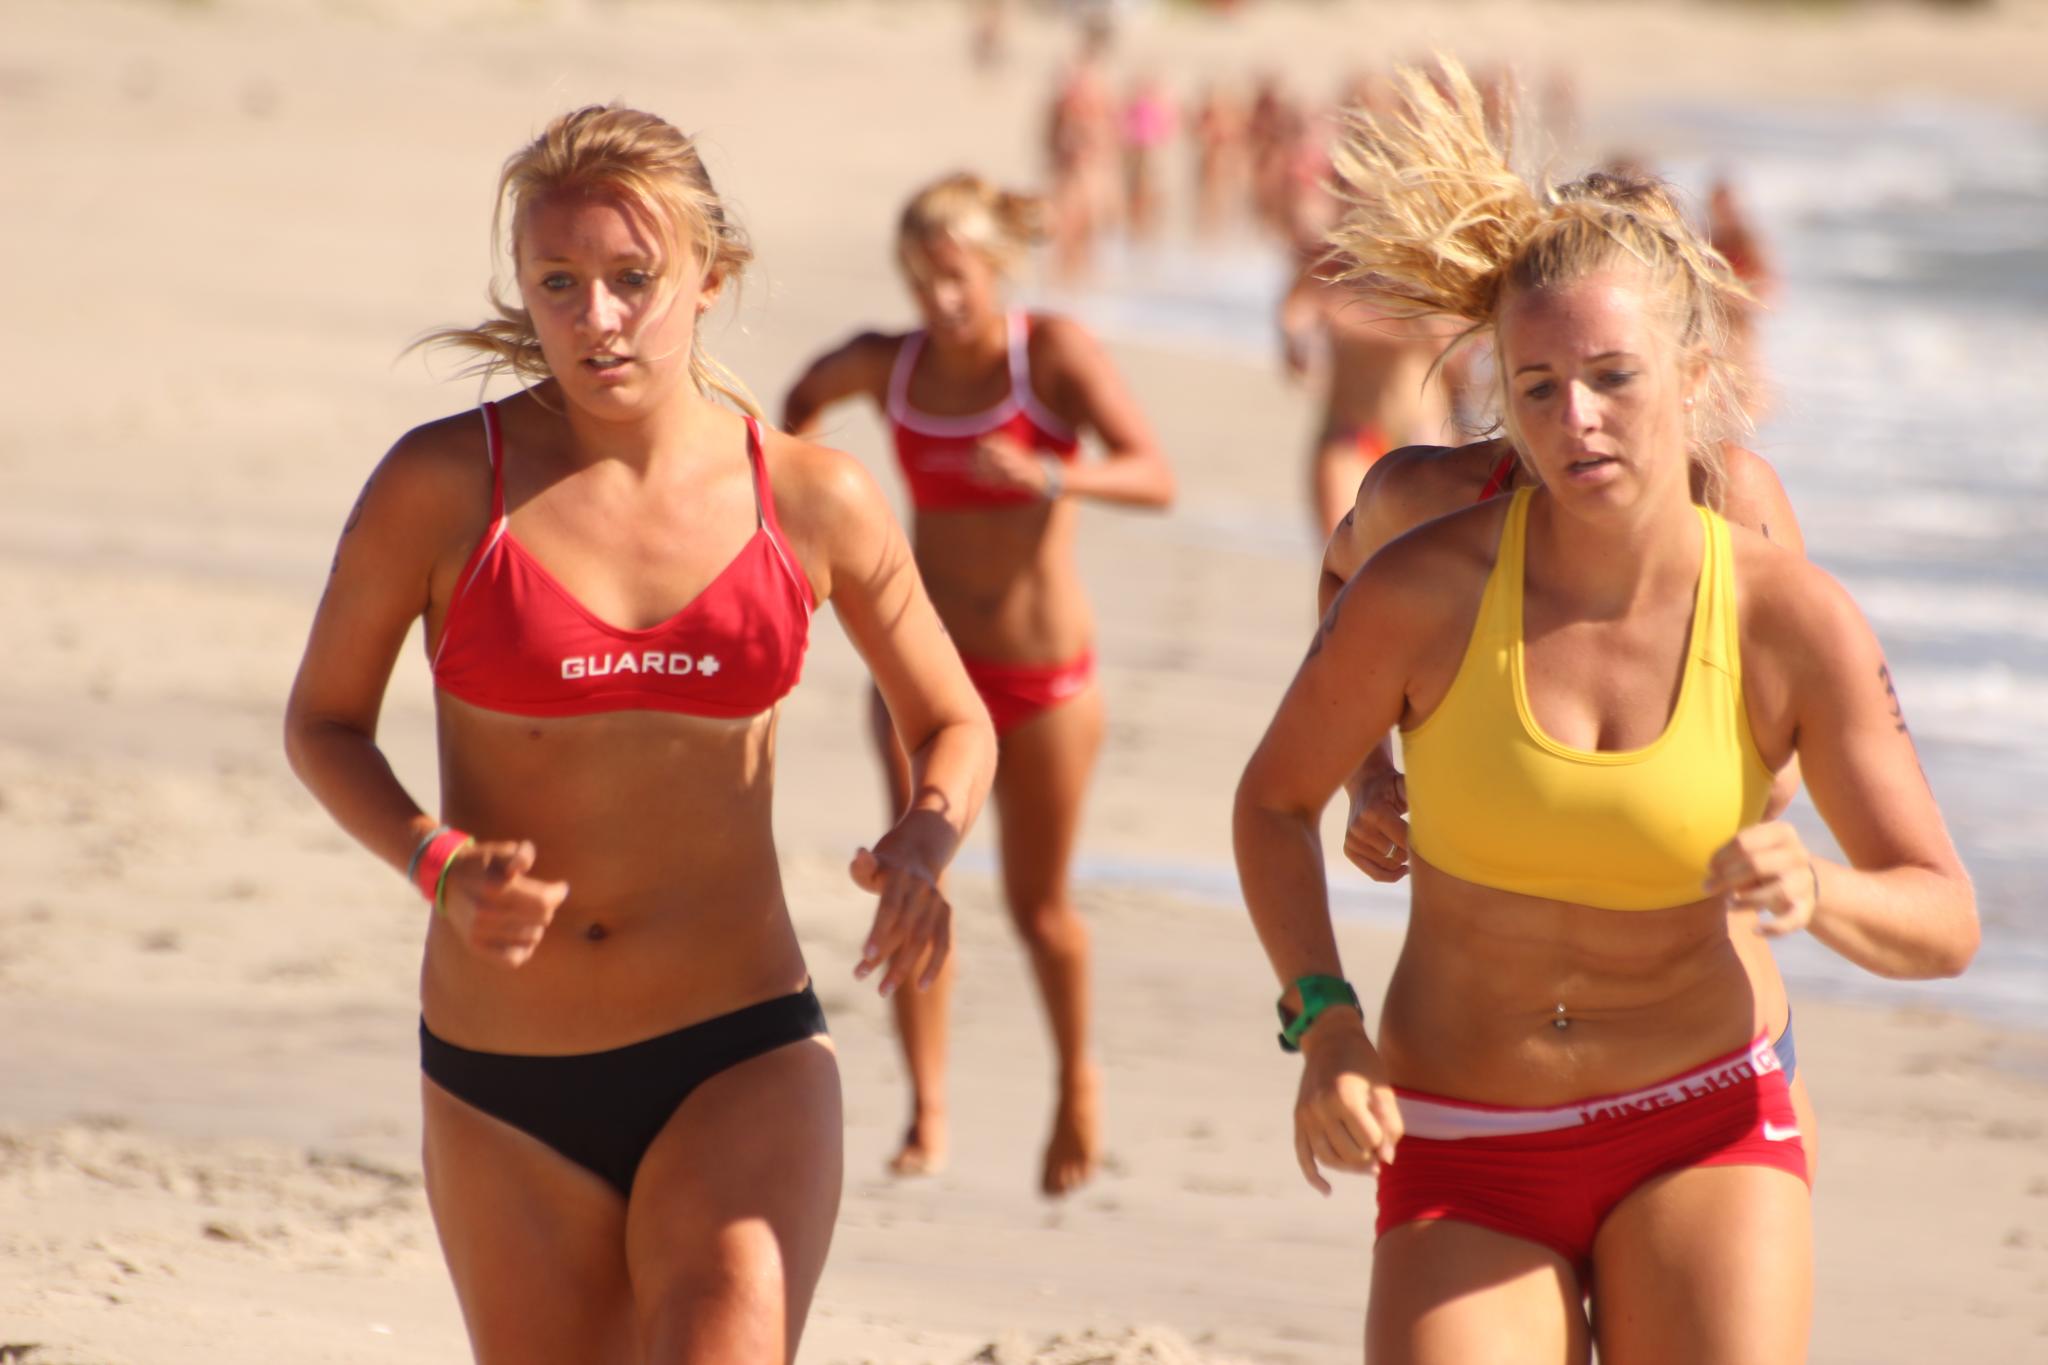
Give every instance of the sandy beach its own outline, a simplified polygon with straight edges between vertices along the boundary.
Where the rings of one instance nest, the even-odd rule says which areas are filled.
[[[1042,99],[1066,35],[1038,14],[1018,14],[1008,65],[986,77],[967,66],[961,15],[943,3],[584,3],[10,0],[0,30],[0,148],[13,257],[0,362],[11,398],[0,444],[0,866],[0,1362],[77,1365],[463,1361],[466,1342],[421,1193],[415,1034],[421,907],[403,884],[341,834],[285,769],[281,707],[344,512],[395,435],[477,396],[401,347],[428,327],[480,317],[496,166],[552,113],[619,98],[701,131],[711,171],[754,235],[759,265],[709,340],[773,410],[803,356],[860,325],[909,321],[887,254],[892,213],[909,187],[960,164],[1028,184]],[[955,1041],[954,1158],[945,1174],[905,1184],[882,1176],[905,1110],[886,1006],[850,976],[870,908],[842,869],[883,818],[859,663],[836,627],[820,626],[779,737],[778,831],[789,898],[838,1043],[848,1104],[846,1204],[801,1357],[809,1362],[1206,1365],[1357,1360],[1370,1256],[1371,1184],[1349,1179],[1326,1201],[1301,1182],[1288,1137],[1297,1066],[1272,1046],[1271,981],[1229,878],[1228,796],[1311,627],[1312,560],[1298,529],[1309,405],[1270,364],[1110,338],[1179,471],[1183,498],[1168,518],[1087,514],[1082,559],[1095,593],[1111,729],[1084,833],[1082,904],[1095,929],[1109,1158],[1098,1182],[1057,1206],[1034,1193],[1051,1065],[1035,999],[997,899],[985,830],[954,877],[963,967]],[[1799,1062],[1822,1120],[1813,1361],[1838,1363],[2048,1360],[2048,1034],[1968,1016],[1968,977],[1914,1007],[1798,1001]],[[1475,59],[1573,60],[1593,115],[1653,90],[1727,102],[1759,94],[1847,106],[1877,90],[2048,114],[2048,2],[2013,0],[1953,19],[1919,4],[1781,17],[1744,5],[1465,2],[1255,5],[1228,27],[1156,8],[1129,34],[1129,48],[1184,80],[1281,64],[1319,92],[1349,63],[1449,46]],[[430,679],[415,643],[394,675],[379,739],[422,802],[435,790]],[[1400,947],[1387,913],[1341,925],[1350,975],[1376,995]],[[889,481],[877,424],[848,408],[827,433]]]

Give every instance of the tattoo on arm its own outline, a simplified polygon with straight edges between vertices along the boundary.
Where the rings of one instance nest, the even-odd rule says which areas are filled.
[[[1906,736],[1918,770],[1924,783],[1931,789],[1931,781],[1927,776],[1924,763],[1920,758],[1917,749],[1903,716],[1903,711],[1894,687],[1888,664],[1880,663],[1879,677],[1885,688],[1893,719],[1898,733]]]
[[[374,472],[366,481],[346,520],[341,532],[341,538],[345,538],[359,525],[375,476]],[[340,554],[340,548],[338,544],[330,570],[330,575],[338,569]]]
[[[1901,733],[1909,733],[1907,725],[1903,717],[1902,708],[1895,690],[1888,664],[1881,664],[1879,670],[1879,678],[1885,689],[1891,711],[1897,730]]]
[[[1335,631],[1338,616],[1344,601],[1344,594],[1340,594],[1320,620],[1305,656],[1304,663],[1315,658],[1322,650]]]

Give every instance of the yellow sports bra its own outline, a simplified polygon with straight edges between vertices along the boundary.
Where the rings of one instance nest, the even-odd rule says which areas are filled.
[[[1760,819],[1773,777],[1756,751],[1743,701],[1734,578],[1727,523],[1702,507],[1704,548],[1683,678],[1668,727],[1647,747],[1613,753],[1562,746],[1542,731],[1528,706],[1523,638],[1524,570],[1531,488],[1514,492],[1470,641],[1449,691],[1429,717],[1402,735],[1414,855],[1454,877],[1501,890],[1618,911],[1657,909],[1699,901],[1710,856],[1738,831]]]

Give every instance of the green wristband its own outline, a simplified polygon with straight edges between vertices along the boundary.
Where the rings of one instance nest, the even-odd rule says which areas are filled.
[[[435,914],[445,914],[445,890],[449,872],[459,856],[476,842],[472,836],[464,839],[450,854],[442,866],[436,879],[432,906]]]
[[[1282,1050],[1290,1053],[1299,1052],[1301,1039],[1322,1012],[1331,1007],[1346,1006],[1359,1009],[1362,1015],[1362,1006],[1354,988],[1342,978],[1324,975],[1307,975],[1296,980],[1295,987],[1302,999],[1302,1008],[1298,1014],[1290,1013],[1284,1001],[1276,1005],[1283,1028],[1279,1036],[1279,1044]]]

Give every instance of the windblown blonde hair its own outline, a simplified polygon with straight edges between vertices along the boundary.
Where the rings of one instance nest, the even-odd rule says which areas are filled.
[[[899,258],[907,270],[913,268],[912,252],[935,239],[948,238],[978,251],[1004,275],[1012,274],[1025,260],[1031,247],[1047,237],[1047,205],[1041,196],[1003,190],[972,172],[955,172],[930,183],[913,195],[900,216],[897,247]]]
[[[1335,277],[1368,291],[1387,310],[1414,316],[1445,315],[1471,323],[1457,342],[1495,331],[1507,290],[1539,290],[1627,264],[1644,271],[1648,292],[1667,319],[1681,357],[1702,364],[1704,380],[1688,421],[1689,456],[1700,469],[1703,500],[1719,508],[1726,490],[1722,443],[1746,427],[1724,343],[1729,306],[1748,295],[1725,261],[1687,223],[1665,185],[1649,177],[1600,171],[1563,187],[1526,180],[1510,163],[1511,126],[1490,129],[1486,105],[1461,65],[1444,57],[1437,72],[1398,71],[1398,97],[1386,113],[1353,113],[1333,157],[1346,214],[1329,236],[1339,266]],[[1526,459],[1527,448],[1512,422],[1504,365],[1496,363],[1494,398],[1512,442]]]
[[[616,196],[646,218],[662,241],[666,258],[660,287],[671,291],[682,288],[681,263],[692,253],[724,288],[734,288],[753,254],[743,229],[729,217],[690,138],[656,115],[617,106],[590,106],[556,117],[534,141],[511,156],[501,170],[491,232],[494,254],[502,248],[516,276],[521,228],[531,205],[555,193],[597,193]],[[497,316],[470,328],[441,329],[428,334],[414,345],[446,346],[480,355],[461,372],[487,377],[505,371],[533,383],[552,377],[527,310],[510,302],[495,264],[489,297]],[[688,368],[696,388],[707,397],[721,396],[756,419],[763,411],[742,382],[703,350],[700,324],[694,331]]]

